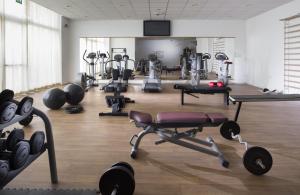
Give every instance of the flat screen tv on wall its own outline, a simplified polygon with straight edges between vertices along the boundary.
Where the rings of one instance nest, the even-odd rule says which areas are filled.
[[[170,36],[171,34],[171,26],[170,21],[166,20],[148,20],[144,21],[144,36]]]

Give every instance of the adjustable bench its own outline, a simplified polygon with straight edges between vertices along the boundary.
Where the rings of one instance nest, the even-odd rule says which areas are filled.
[[[137,135],[135,135],[131,138],[130,143],[132,147],[131,154],[131,158],[136,158],[138,150],[139,145],[142,139],[146,134],[155,133],[159,136],[160,140],[155,142],[156,145],[168,142],[187,148],[217,157],[221,161],[222,166],[227,167],[229,166],[229,162],[225,159],[222,152],[218,148],[213,139],[209,136],[206,140],[202,140],[195,138],[197,133],[202,131],[204,127],[215,127],[219,126],[229,120],[223,114],[217,113],[188,112],[164,112],[158,113],[155,122],[150,114],[136,111],[131,111],[129,114],[129,118],[134,122],[136,126],[144,129]],[[178,132],[176,128],[192,128],[183,132]],[[169,130],[173,128],[175,130]]]

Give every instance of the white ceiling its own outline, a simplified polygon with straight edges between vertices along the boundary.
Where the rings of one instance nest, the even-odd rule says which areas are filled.
[[[291,1],[293,0],[32,0],[48,8],[53,10],[62,15],[72,19],[247,19]]]

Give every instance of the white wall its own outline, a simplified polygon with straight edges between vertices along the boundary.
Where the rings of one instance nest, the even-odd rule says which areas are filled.
[[[105,20],[87,21],[75,20],[70,22],[68,34],[62,37],[67,37],[67,39],[63,39],[63,44],[69,44],[67,59],[63,64],[63,74],[64,82],[69,81],[74,81],[79,70],[79,37],[143,37],[143,20]],[[245,82],[245,74],[246,74],[244,70],[245,64],[244,60],[246,55],[245,51],[246,47],[245,42],[246,42],[245,29],[245,21],[235,20],[176,20],[172,22],[172,36],[175,37],[236,37],[235,57],[234,60],[236,69],[239,70],[238,77],[235,78],[237,82]]]
[[[62,80],[63,84],[64,82],[73,81],[65,78],[67,76],[68,78],[69,74],[69,72],[68,74],[70,68],[69,61],[71,53],[70,52],[70,39],[69,34],[70,36],[70,30],[69,26],[70,20],[65,17],[62,17],[61,22],[61,37],[62,43],[61,47],[62,51]],[[80,67],[80,62],[78,65],[78,71]]]
[[[247,73],[248,71],[247,78],[248,83],[260,87],[265,88],[265,87],[273,89],[283,90],[284,86],[284,23],[280,19],[286,18],[298,14],[300,11],[300,0],[296,0],[292,2],[272,10],[250,19],[246,21],[246,41],[247,49],[246,47],[247,57]]]

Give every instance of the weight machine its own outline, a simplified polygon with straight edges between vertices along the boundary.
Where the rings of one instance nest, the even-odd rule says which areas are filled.
[[[106,92],[114,92],[116,87],[118,86],[121,87],[121,92],[126,92],[127,90],[128,83],[128,79],[132,79],[133,78],[132,74],[133,70],[132,69],[128,69],[128,62],[131,61],[135,62],[134,61],[133,59],[130,59],[128,55],[125,55],[123,56],[119,54],[115,55],[113,60],[110,60],[106,61],[105,66],[107,71],[110,70],[112,79],[108,84],[101,88]],[[128,72],[130,71],[130,75],[127,79],[127,76],[124,76],[124,74],[126,70],[130,70]],[[112,62],[116,62],[116,68],[114,68],[111,64]],[[124,66],[122,66],[122,62],[124,62]],[[108,66],[109,64],[109,68]]]

